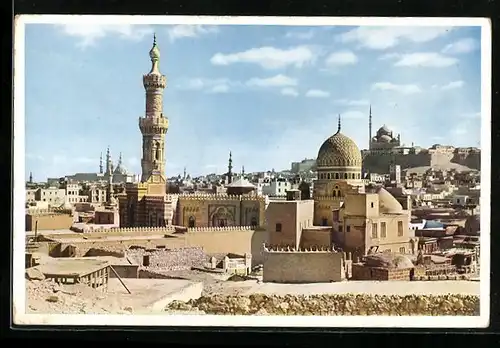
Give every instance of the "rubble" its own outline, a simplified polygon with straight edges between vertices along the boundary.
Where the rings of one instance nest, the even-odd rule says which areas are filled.
[[[326,295],[286,295],[282,296],[274,295],[253,294],[248,296],[222,296],[218,295],[204,296],[186,303],[177,301],[170,303],[165,310],[181,310],[186,311],[195,309],[210,314],[255,315],[326,315],[330,316],[371,315],[412,316],[434,316],[441,315],[464,316],[474,316],[479,315],[479,297],[468,295],[410,295],[406,296],[386,295],[345,294],[339,295],[332,294]]]

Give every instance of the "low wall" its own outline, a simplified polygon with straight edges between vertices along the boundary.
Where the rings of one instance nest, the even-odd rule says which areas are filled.
[[[149,251],[142,249],[136,249],[127,251],[127,258],[133,260],[143,268],[147,270],[183,270],[190,269],[194,266],[200,266],[207,262],[208,258],[201,247],[188,247],[187,248],[183,248],[171,250],[159,250]],[[145,264],[143,263],[145,256],[148,260],[149,264]]]
[[[387,281],[409,281],[410,277],[411,269],[386,268],[378,267],[368,267],[361,264],[352,264],[352,280],[364,280]]]
[[[435,316],[439,315],[464,316],[479,316],[479,296],[450,294],[437,296],[427,295],[411,295],[407,296],[387,295],[342,294],[336,295],[288,295],[282,296],[272,295],[254,294],[247,296],[205,296],[185,302],[177,301],[172,302],[166,309],[171,310],[200,310],[207,314],[234,315],[313,315],[332,316],[339,315],[343,316],[360,315],[411,316]]]
[[[264,250],[263,277],[263,282],[294,283],[306,283],[323,282],[340,281],[345,278],[345,271],[343,265],[343,253],[328,251],[272,251]]]

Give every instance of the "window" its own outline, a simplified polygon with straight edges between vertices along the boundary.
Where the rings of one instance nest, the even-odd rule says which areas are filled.
[[[372,201],[370,204],[371,208],[374,208],[374,204]]]
[[[372,226],[372,238],[376,239],[377,237],[378,239],[378,225],[377,223],[373,223]]]
[[[402,247],[400,249],[399,247],[399,252],[403,254],[405,253],[405,249],[406,248]]]
[[[280,223],[276,223],[275,227],[275,231],[278,232],[282,232],[282,224]]]
[[[403,226],[403,221],[398,221],[398,236],[402,236],[404,235]]]
[[[386,238],[386,222],[381,222],[381,238]]]
[[[343,232],[343,226],[341,225],[339,225],[339,232]]]
[[[346,232],[350,232],[350,225],[346,225]]]
[[[331,173],[328,173],[328,179],[331,179]]]
[[[257,220],[257,218],[256,217],[252,217],[251,220],[251,226],[255,227],[256,226],[258,225]]]
[[[339,179],[339,173],[335,173],[335,179]]]
[[[322,226],[327,226],[328,225],[328,221],[327,218],[323,218],[322,221]]]
[[[196,221],[194,217],[192,216],[190,216],[188,220],[188,227],[190,228],[194,228],[196,223]]]

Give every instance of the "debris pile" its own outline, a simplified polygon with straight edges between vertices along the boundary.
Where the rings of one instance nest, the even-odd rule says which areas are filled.
[[[336,316],[369,315],[414,316],[435,316],[442,315],[465,316],[479,316],[479,297],[468,295],[410,295],[406,296],[388,295],[333,294],[327,295],[287,295],[281,296],[275,295],[253,294],[248,296],[222,296],[218,295],[206,296],[186,302],[174,301],[168,305],[166,310],[181,310],[185,311],[196,310],[209,314],[256,315],[313,315]]]

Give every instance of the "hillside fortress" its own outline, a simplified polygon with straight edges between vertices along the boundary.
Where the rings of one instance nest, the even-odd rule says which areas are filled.
[[[160,71],[160,51],[157,45],[155,35],[152,49],[148,52],[152,63],[150,73],[143,76],[143,84],[146,96],[145,115],[139,118],[139,128],[142,134],[142,157],[141,161],[142,173],[140,183],[127,183],[124,193],[116,195],[118,200],[120,220],[120,227],[162,227],[170,225],[184,226],[189,228],[208,227],[221,228],[233,226],[250,226],[258,228],[264,223],[265,199],[255,194],[254,186],[243,178],[229,183],[227,187],[227,194],[222,195],[208,194],[201,195],[191,194],[168,194],[167,189],[167,180],[165,174],[166,161],[165,156],[165,140],[169,125],[169,120],[163,113],[163,94],[168,79]],[[228,170],[230,175],[232,167],[230,157]]]
[[[372,111],[370,106],[368,126],[369,132],[369,148],[361,151],[363,172],[368,173],[385,173],[389,171],[390,164],[398,164],[403,169],[428,166],[448,167],[454,164],[465,166],[476,170],[480,170],[480,159],[481,153],[480,149],[474,147],[458,148],[436,144],[427,149],[412,144],[409,148],[402,144],[400,135],[394,136],[393,132],[385,125],[378,129],[374,136],[372,132]]]

